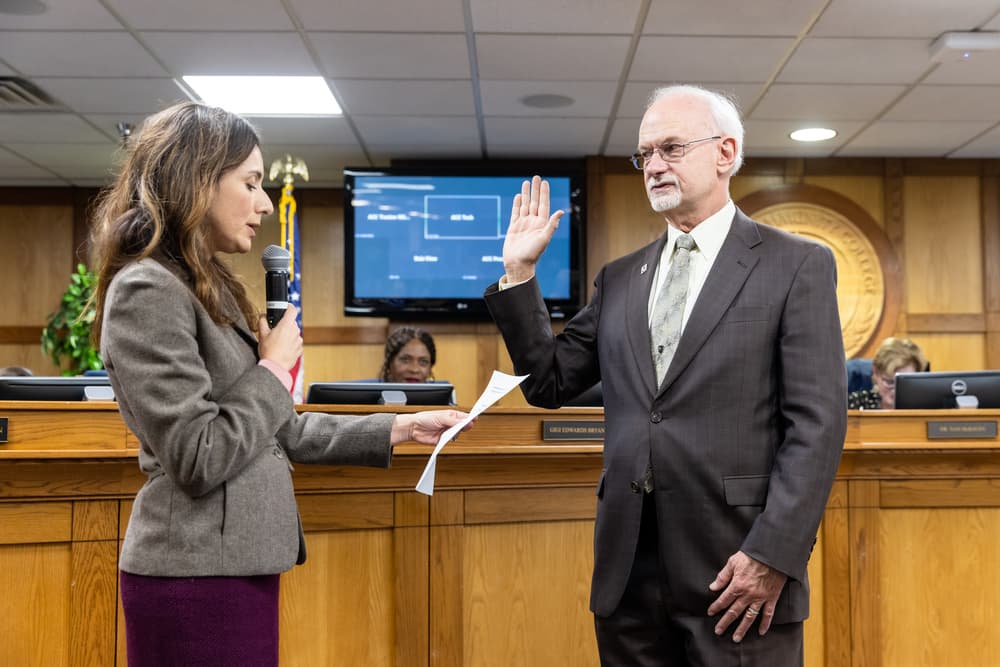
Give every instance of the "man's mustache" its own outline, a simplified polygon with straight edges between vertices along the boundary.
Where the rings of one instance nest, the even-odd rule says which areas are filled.
[[[671,175],[664,175],[658,176],[654,175],[647,178],[647,188],[651,188],[657,186],[665,184],[670,184],[675,186],[679,185],[677,178]]]

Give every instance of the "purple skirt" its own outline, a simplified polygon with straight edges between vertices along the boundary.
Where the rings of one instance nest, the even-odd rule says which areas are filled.
[[[275,667],[278,663],[278,615],[279,575],[181,578],[144,576],[120,572],[120,587],[125,619],[128,667],[218,666]]]

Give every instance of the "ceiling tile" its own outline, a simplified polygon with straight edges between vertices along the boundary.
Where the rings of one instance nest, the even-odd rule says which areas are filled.
[[[948,157],[957,158],[982,158],[995,159],[1000,158],[1000,126],[996,126],[989,131],[959,149],[948,155]]]
[[[752,2],[735,3],[730,0],[702,0],[698,2],[653,2],[643,28],[643,34],[684,35],[796,36],[804,27],[812,16],[824,2],[820,0],[756,0]]]
[[[911,156],[934,157],[944,156],[993,125],[991,122],[913,122],[879,121],[870,126],[849,144],[838,151],[837,156],[865,156],[898,157]]]
[[[21,15],[8,13],[2,13],[2,30],[84,30],[121,29],[121,23],[96,0],[43,0],[46,11],[40,14]]]
[[[364,80],[346,79],[335,82],[346,112],[350,114],[405,115],[472,115],[475,111],[471,80]]]
[[[109,139],[75,115],[55,113],[0,113],[0,143],[15,142],[24,142],[29,138],[35,143],[52,143],[56,144],[67,143],[98,143]]]
[[[67,185],[67,181],[55,175],[43,170],[38,170],[33,174],[17,172],[9,172],[0,166],[0,176],[4,187],[20,188],[21,187],[63,187]]]
[[[1000,84],[1000,51],[974,53],[969,60],[949,62],[943,62],[928,75],[922,82],[929,84],[978,84],[995,85]]]
[[[607,156],[619,156],[624,159],[636,151],[640,119],[636,117],[619,117],[614,121],[607,145],[603,154]]]
[[[187,95],[169,78],[36,78],[34,83],[73,110],[83,113],[149,114],[160,110],[175,102],[188,100]]]
[[[285,32],[228,33],[218,32],[145,32],[142,37],[176,75],[289,75],[312,76],[320,74],[298,34]]]
[[[906,86],[870,85],[830,85],[778,84],[770,87],[751,115],[753,119],[794,119],[809,118],[817,120],[868,120],[877,115],[905,90]]]
[[[0,32],[0,60],[28,76],[92,76],[96,73],[106,76],[142,76],[159,77],[168,75],[132,36],[124,32]]]
[[[615,95],[617,84],[612,81],[601,82],[585,81],[506,81],[484,80],[480,82],[483,114],[489,116],[535,116],[590,117],[606,116],[610,113],[611,105]],[[546,95],[559,95],[571,98],[574,102],[568,106],[549,108],[528,107],[520,101],[528,96],[541,94]]]
[[[924,40],[900,39],[883,40],[869,39],[808,38],[800,45],[776,80],[782,83],[906,84],[916,81],[931,65],[928,54],[928,42]]]
[[[585,157],[576,144],[556,145],[541,145],[532,143],[530,144],[518,144],[502,145],[489,148],[488,152],[490,159],[517,159],[521,160],[538,159],[564,159]]]
[[[794,141],[788,136],[793,130],[815,125],[809,121],[759,120],[747,120],[745,124],[744,154],[748,155],[767,156],[782,155],[802,157],[829,155],[847,141],[850,137],[864,126],[864,122],[854,121],[839,121],[830,125],[838,132],[837,136],[828,141],[807,143]]]
[[[334,79],[354,78],[403,79],[471,79],[466,36],[455,34],[354,33],[334,32],[318,32],[309,34],[328,75]]]
[[[621,116],[639,118],[644,114],[649,98],[657,88],[674,83],[688,83],[667,81],[661,82],[631,81],[625,85],[617,115]],[[726,83],[719,82],[701,86],[724,94],[734,101],[739,109],[746,109],[756,98],[764,84],[752,84]]]
[[[885,114],[883,120],[898,121],[997,121],[1000,108],[1000,86],[941,86],[921,85],[913,89]]]
[[[104,0],[135,30],[211,30],[226,31],[249,30],[293,30],[294,26],[280,3],[272,0],[240,0],[238,10],[229,2],[207,2],[201,0]]]
[[[606,120],[602,118],[532,118],[488,117],[484,120],[487,142],[487,148],[491,155],[498,149],[505,146],[514,147],[527,147],[534,146],[540,149],[554,148],[558,147],[568,149],[568,154],[581,156],[597,154],[600,140],[606,125]]]
[[[118,153],[118,145],[108,142],[93,144],[74,144],[72,150],[68,150],[61,144],[47,144],[8,142],[4,145],[16,153],[35,163],[54,170],[68,168],[98,169],[104,171],[108,171],[114,166],[116,157]]]
[[[336,31],[409,32],[465,32],[463,0],[421,0],[417,6],[410,0],[367,0],[361,3],[354,0],[290,0],[290,4],[307,30]]]
[[[634,32],[641,0],[583,0],[548,2],[538,2],[534,0],[470,0],[473,29],[478,33],[489,32],[500,33],[605,34],[623,34],[630,35]]]
[[[441,144],[479,147],[479,136],[476,120],[472,117],[433,117],[377,116],[362,115],[353,117],[365,143],[373,145],[396,144],[415,146]]]
[[[106,114],[84,114],[85,121],[92,123],[107,135],[108,139],[117,141],[120,137],[117,127],[118,122],[131,124],[133,133],[137,132],[144,121],[151,114],[115,113],[110,113]]]
[[[260,137],[265,149],[274,144],[350,145],[359,149],[356,139],[346,120],[342,117],[299,117],[289,118],[248,116],[248,120],[259,130]]]
[[[756,83],[768,80],[794,41],[788,38],[724,37],[676,37],[642,36],[629,75],[629,80],[658,81],[680,81]]]
[[[446,145],[436,145],[414,146],[383,144],[376,144],[368,146],[375,165],[388,165],[394,160],[402,159],[406,160],[435,159],[478,159],[482,158],[480,146],[471,144],[450,146]]]
[[[962,0],[955,2],[943,2],[936,0],[833,0],[810,33],[816,36],[851,37],[913,37],[931,39],[948,30],[973,30],[995,15],[998,9],[996,0]]]
[[[499,80],[566,80],[617,81],[620,76],[630,40],[624,36],[510,35],[478,35],[476,41],[480,78]]]

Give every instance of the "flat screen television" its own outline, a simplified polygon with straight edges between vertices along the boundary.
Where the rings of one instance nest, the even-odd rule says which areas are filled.
[[[90,395],[106,399],[114,398],[110,391],[110,383],[107,377],[96,376],[78,377],[56,376],[1,376],[0,381],[0,400],[29,401],[80,401],[85,400],[88,387],[101,389],[97,391],[92,391]]]
[[[306,402],[319,404],[374,405],[412,405],[445,406],[454,404],[454,386],[447,382],[408,383],[368,382],[317,382],[310,385]]]
[[[895,408],[900,409],[943,409],[961,407],[1000,408],[1000,370],[988,370],[986,371],[902,373],[895,375]]]
[[[537,275],[545,302],[553,319],[572,316],[581,306],[585,295],[584,242],[584,162],[559,160],[532,162],[421,163],[387,168],[355,168],[345,170],[345,315],[374,316],[413,320],[447,318],[464,319],[489,319],[482,295],[486,287],[503,276],[502,249],[515,195],[520,192],[522,182],[537,173],[550,183],[551,211],[562,209],[566,213],[537,267]]]

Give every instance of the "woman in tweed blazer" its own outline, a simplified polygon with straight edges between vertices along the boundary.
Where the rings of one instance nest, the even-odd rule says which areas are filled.
[[[218,253],[248,253],[262,218],[274,209],[262,187],[263,165],[258,136],[248,122],[224,110],[183,102],[147,119],[141,132],[131,139],[120,176],[102,196],[96,216],[92,249],[98,273],[96,335],[125,422],[141,441],[139,464],[148,479],[136,497],[119,562],[129,665],[277,665],[278,575],[306,558],[290,472],[291,461],[388,467],[394,443],[412,440],[430,445],[465,415],[449,410],[403,415],[340,416],[296,413],[289,393],[291,368],[303,351],[293,306],[271,330]]]

